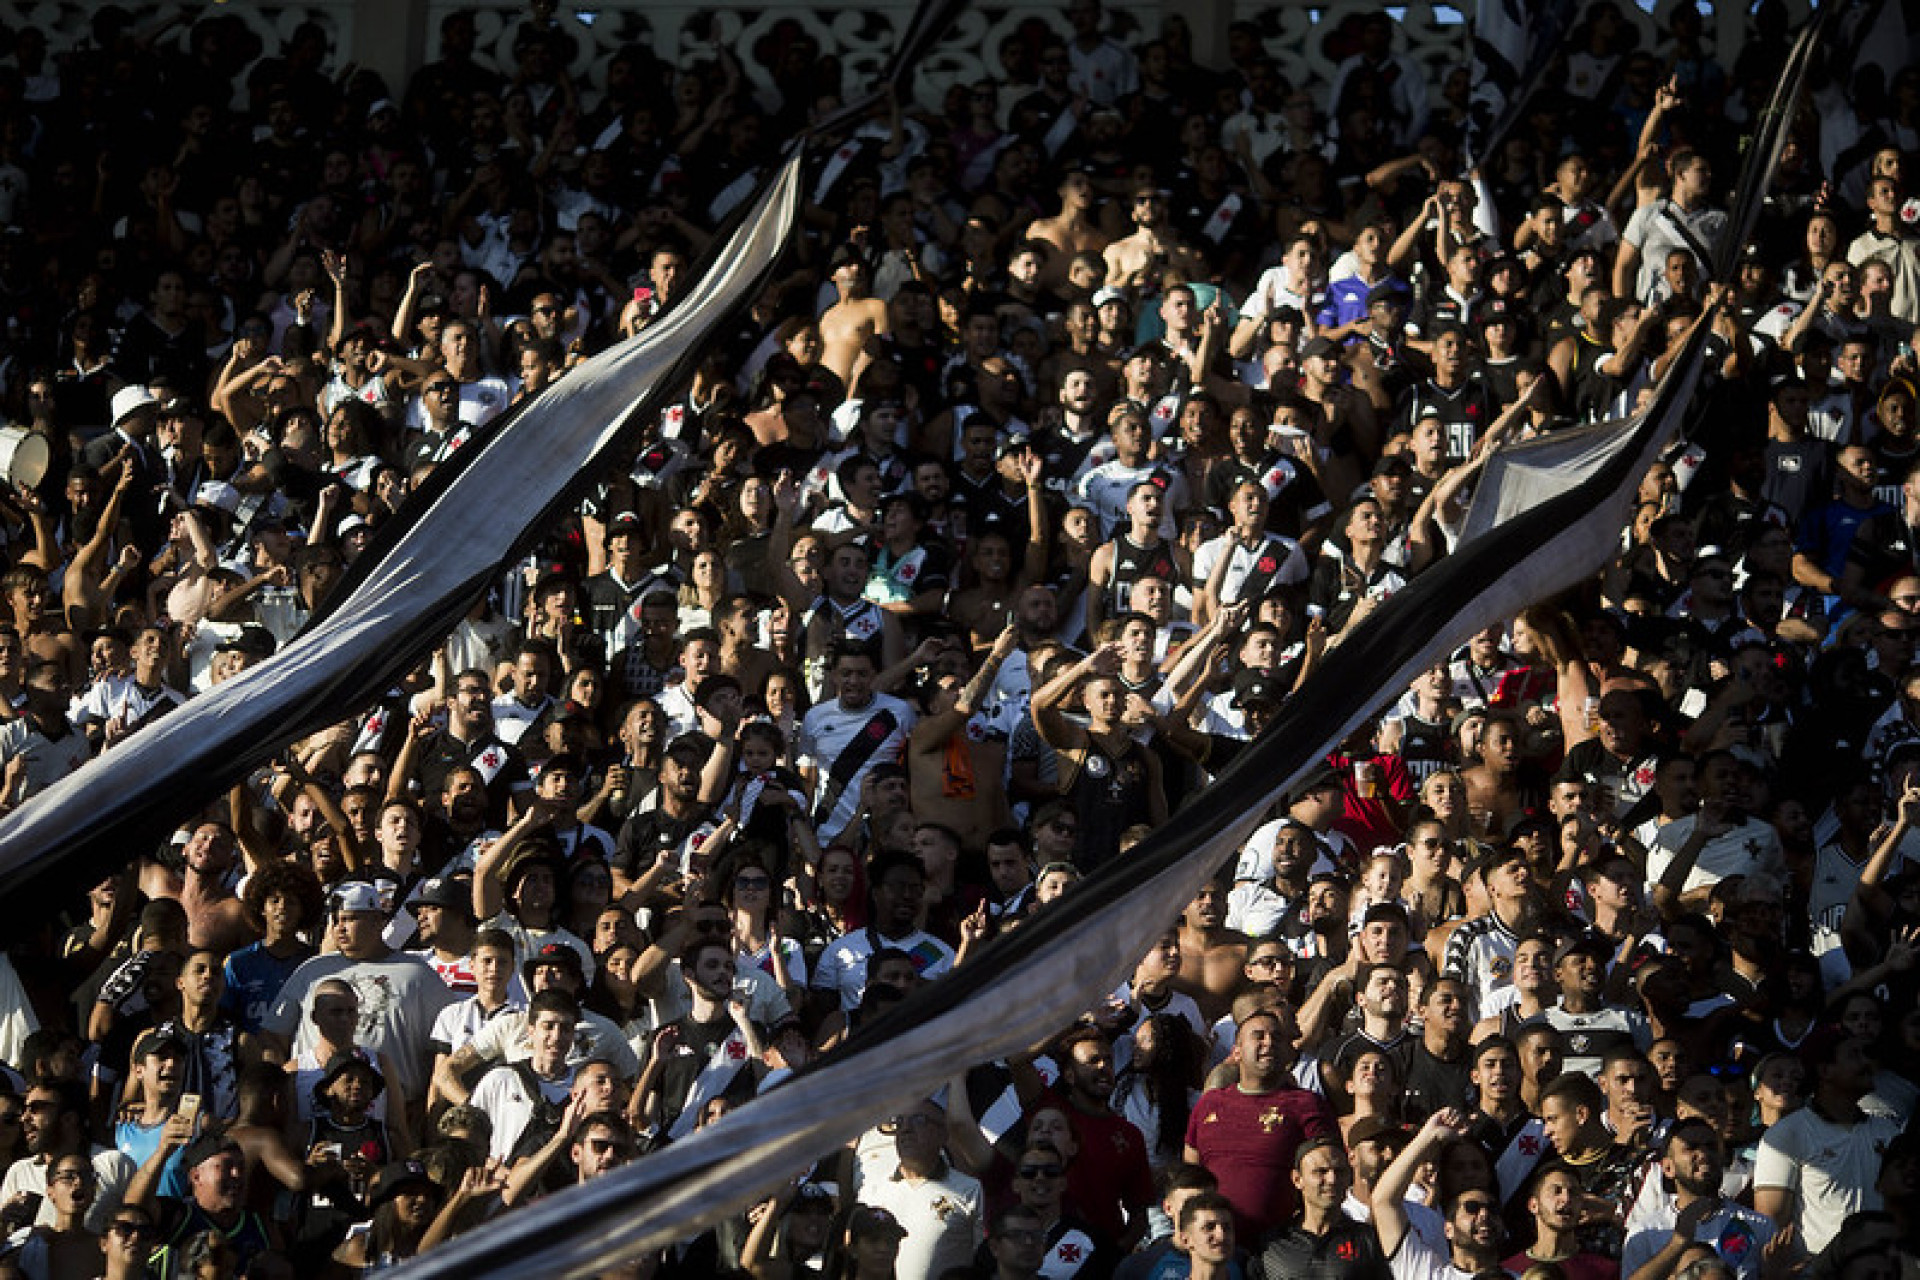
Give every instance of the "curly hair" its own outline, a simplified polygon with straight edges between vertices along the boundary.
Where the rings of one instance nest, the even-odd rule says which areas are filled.
[[[242,893],[242,904],[249,920],[256,928],[264,929],[264,906],[268,898],[276,894],[283,895],[296,904],[300,917],[294,928],[303,928],[322,918],[325,899],[325,892],[317,876],[305,863],[282,861],[269,864],[248,878]]]

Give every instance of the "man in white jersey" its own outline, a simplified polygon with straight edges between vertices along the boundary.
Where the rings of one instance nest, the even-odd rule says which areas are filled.
[[[872,650],[864,645],[842,642],[831,651],[830,666],[839,697],[811,708],[802,722],[795,749],[796,762],[813,800],[818,839],[825,845],[837,839],[857,814],[863,778],[876,763],[899,761],[917,716],[907,703],[872,689],[877,666]]]

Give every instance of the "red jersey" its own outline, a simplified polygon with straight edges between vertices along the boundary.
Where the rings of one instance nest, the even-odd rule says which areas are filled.
[[[1404,809],[1418,794],[1404,761],[1396,754],[1380,754],[1358,758],[1336,752],[1327,757],[1328,763],[1341,777],[1343,792],[1342,815],[1334,820],[1334,827],[1351,839],[1362,860],[1377,847],[1392,847],[1403,838],[1386,800],[1389,796]],[[1356,777],[1356,765],[1363,762],[1373,767],[1372,795],[1364,795]]]
[[[1144,1214],[1157,1198],[1144,1137],[1133,1123],[1118,1115],[1092,1116],[1071,1105],[1060,1091],[1050,1089],[1040,1105],[1055,1107],[1069,1116],[1080,1151],[1068,1167],[1067,1199],[1090,1225],[1113,1240],[1125,1239],[1127,1222]]]
[[[1191,1111],[1185,1142],[1199,1154],[1200,1162],[1218,1178],[1219,1190],[1235,1207],[1239,1239],[1258,1241],[1272,1228],[1290,1221],[1298,1210],[1291,1177],[1296,1150],[1304,1139],[1320,1136],[1339,1137],[1338,1127],[1323,1099],[1298,1087],[1284,1087],[1265,1094],[1247,1094],[1234,1085],[1205,1092]]]

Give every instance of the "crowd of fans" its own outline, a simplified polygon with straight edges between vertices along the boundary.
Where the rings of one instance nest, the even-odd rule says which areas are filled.
[[[1734,280],[1709,280],[1749,131],[1787,55],[1785,6],[1761,0],[1737,60],[1717,59],[1689,2],[1648,39],[1612,0],[1592,0],[1515,131],[1470,168],[1465,70],[1430,88],[1381,15],[1320,31],[1336,80],[1289,84],[1249,23],[1233,27],[1226,66],[1199,66],[1177,11],[1150,34],[1070,0],[1067,35],[1035,18],[994,49],[997,78],[955,85],[938,110],[891,97],[811,174],[802,234],[752,313],[708,343],[685,393],[384,701],[304,740],[72,903],[13,900],[0,979],[0,1277],[328,1277],[376,1272],[716,1122],[1116,861],[1226,767],[1379,604],[1454,550],[1480,467],[1499,445],[1632,412],[1699,325],[1711,328],[1695,430],[1646,476],[1617,557],[1582,587],[1487,630],[1400,690],[1274,810],[1110,995],[1033,1057],[975,1064],[747,1213],[616,1272],[657,1277],[1521,1277],[1525,1280],[1896,1277],[1920,1261],[1920,992],[1920,415],[1920,74],[1838,56],[1815,79]],[[631,46],[589,84],[551,4],[535,0],[497,70],[475,59],[475,16],[448,15],[433,59],[401,86],[342,71],[317,26],[267,50],[229,13],[144,28],[110,5],[70,50],[28,26],[0,40],[0,405],[53,459],[44,479],[0,492],[0,805],[10,811],[289,640],[415,488],[491,422],[680,302],[711,239],[795,132],[857,87],[796,23],[670,66]]]

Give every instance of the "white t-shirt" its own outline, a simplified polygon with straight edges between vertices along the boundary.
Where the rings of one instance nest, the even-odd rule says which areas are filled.
[[[870,930],[863,928],[843,935],[828,945],[817,961],[811,984],[814,990],[838,992],[842,1010],[850,1012],[857,1008],[866,987],[868,962],[876,949],[896,949],[911,955],[921,978],[929,979],[941,976],[951,970],[955,957],[954,952],[941,940],[920,930],[899,939],[878,939]]]
[[[1187,506],[1186,482],[1183,475],[1176,473],[1169,474],[1155,462],[1140,466],[1128,466],[1116,458],[1097,465],[1082,476],[1076,487],[1078,498],[1092,508],[1100,522],[1103,539],[1110,538],[1127,524],[1127,500],[1134,488],[1158,475],[1169,478],[1159,533],[1164,537],[1173,537],[1177,531],[1174,521],[1174,512]]]
[[[515,1067],[502,1065],[491,1070],[471,1092],[469,1104],[485,1113],[492,1123],[489,1156],[504,1163],[511,1158],[515,1146],[533,1116],[534,1100],[527,1091],[522,1072]],[[538,1078],[540,1091],[549,1102],[565,1106],[569,1098],[574,1072],[570,1067],[561,1080],[553,1081]]]
[[[1794,1192],[1797,1204],[1794,1220],[1801,1245],[1808,1255],[1817,1254],[1831,1241],[1849,1214],[1883,1205],[1876,1185],[1886,1146],[1900,1133],[1901,1125],[1890,1117],[1868,1114],[1852,1125],[1836,1124],[1817,1115],[1810,1107],[1802,1107],[1772,1125],[1763,1136],[1756,1157],[1754,1188],[1783,1188]]]
[[[832,842],[855,817],[859,805],[862,778],[876,763],[900,761],[917,716],[909,704],[885,694],[875,693],[865,706],[850,711],[837,699],[811,708],[802,722],[795,746],[795,763],[816,768],[818,776],[814,804],[821,804],[829,794],[835,762],[863,735],[873,735],[877,741],[871,750],[858,743],[866,758],[839,789],[831,811],[818,826],[818,838],[823,845]]]
[[[625,1033],[607,1018],[591,1011],[582,1011],[575,1028],[569,1062],[576,1067],[596,1057],[608,1061],[622,1080],[632,1081],[639,1073],[639,1061]],[[521,1009],[497,1015],[472,1035],[469,1044],[483,1060],[509,1063],[531,1058],[530,1022],[526,1011]]]
[[[1759,1280],[1762,1268],[1763,1250],[1775,1233],[1775,1224],[1763,1214],[1731,1202],[1724,1202],[1716,1212],[1702,1220],[1693,1237],[1695,1241],[1710,1244],[1741,1280]],[[1664,1248],[1673,1235],[1674,1217],[1669,1196],[1663,1221],[1658,1218],[1628,1235],[1622,1251],[1621,1275],[1629,1277]]]
[[[22,800],[38,794],[77,770],[91,759],[91,753],[86,734],[70,728],[58,741],[48,739],[27,717],[21,716],[0,726],[0,767],[18,757],[23,758],[26,776],[21,795]]]
[[[311,1007],[314,988],[324,979],[337,978],[349,984],[357,995],[360,1011],[354,1042],[370,1054],[385,1054],[392,1062],[405,1098],[423,1097],[432,1065],[427,1044],[438,1012],[456,1000],[429,963],[416,955],[396,951],[379,960],[354,961],[334,952],[304,961],[286,980],[263,1021],[264,1030],[290,1039],[294,1053],[310,1052],[314,1047]]]
[[[1222,557],[1227,557],[1227,566],[1220,584],[1221,603],[1235,603],[1243,598],[1243,589],[1249,578],[1263,577],[1269,586],[1285,586],[1307,581],[1311,571],[1309,562],[1297,543],[1281,535],[1269,533],[1254,547],[1248,548],[1231,531],[1200,545],[1195,554],[1191,577],[1196,586],[1209,582]]]
[[[1778,835],[1769,824],[1749,818],[1729,831],[1706,842],[1682,886],[1682,893],[1709,887],[1730,875],[1766,874],[1778,882],[1785,881],[1785,863]],[[1689,815],[1660,827],[1647,857],[1647,883],[1657,884],[1694,830],[1697,815]]]
[[[984,1197],[979,1181],[949,1167],[938,1177],[915,1183],[896,1172],[890,1177],[873,1177],[862,1184],[859,1202],[889,1210],[906,1231],[895,1266],[895,1274],[901,1277],[938,1277],[950,1269],[968,1267],[983,1237]]]
[[[1463,1270],[1452,1264],[1449,1251],[1437,1248],[1421,1233],[1408,1229],[1388,1264],[1393,1280],[1471,1280],[1476,1273]]]
[[[444,1045],[449,1053],[456,1052],[470,1042],[494,1019],[516,1013],[525,1014],[526,996],[509,993],[503,1005],[490,1015],[483,1010],[478,996],[468,997],[442,1010],[436,1019],[431,1034],[431,1040],[437,1046]]]
[[[137,1170],[135,1161],[115,1148],[94,1145],[89,1152],[96,1179],[95,1199],[83,1218],[88,1231],[103,1234],[120,1204],[126,1187]],[[18,1194],[29,1193],[42,1197],[34,1224],[49,1227],[56,1225],[56,1210],[51,1198],[46,1196],[49,1163],[28,1154],[13,1162],[0,1181],[0,1203],[10,1202]]]

